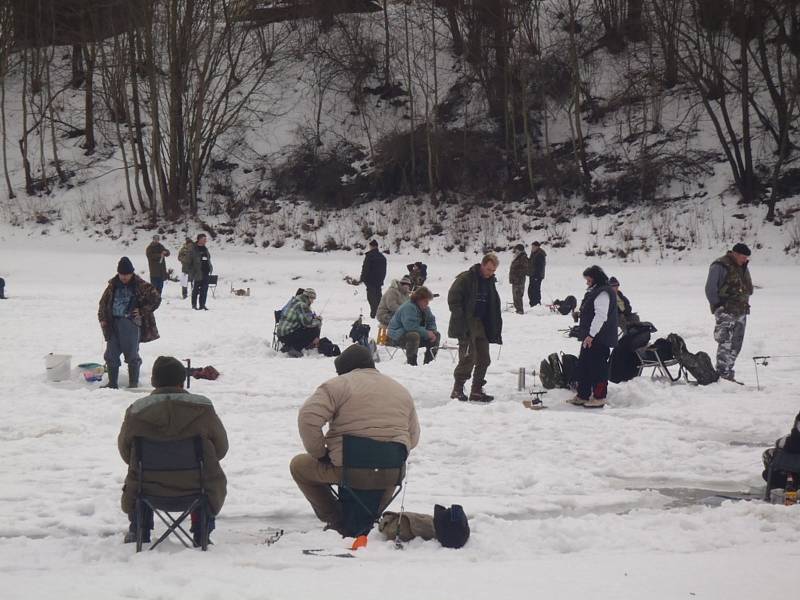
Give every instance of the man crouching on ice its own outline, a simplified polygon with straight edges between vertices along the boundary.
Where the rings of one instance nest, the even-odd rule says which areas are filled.
[[[420,429],[412,397],[402,385],[376,370],[370,351],[363,346],[355,344],[345,350],[334,362],[338,376],[320,385],[299,410],[298,423],[300,436],[307,453],[295,456],[289,467],[293,478],[320,520],[343,535],[341,508],[328,484],[338,484],[342,471],[342,439],[344,435],[364,437],[383,442],[400,442],[410,451],[419,441]],[[382,471],[364,474],[361,484],[370,489],[386,489],[380,509],[381,513],[391,498],[397,473]],[[328,423],[328,432],[323,434],[323,426]]]

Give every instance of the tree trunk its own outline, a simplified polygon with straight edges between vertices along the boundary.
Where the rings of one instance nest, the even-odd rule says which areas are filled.
[[[92,155],[96,147],[96,142],[94,130],[94,111],[93,107],[94,103],[93,84],[95,71],[96,51],[93,43],[84,48],[84,59],[86,67],[85,74],[85,140],[84,147],[86,155]]]

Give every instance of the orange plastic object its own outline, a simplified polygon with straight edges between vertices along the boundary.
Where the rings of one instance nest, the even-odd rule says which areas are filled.
[[[353,543],[350,549],[353,550],[357,550],[360,548],[367,546],[368,539],[366,535],[362,535],[355,538]]]

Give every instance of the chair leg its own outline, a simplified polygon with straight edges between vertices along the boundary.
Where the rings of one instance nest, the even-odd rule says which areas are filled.
[[[142,504],[142,500],[137,498],[135,505],[136,531],[136,553],[141,552],[143,543],[143,515]]]
[[[206,503],[204,502],[201,507],[200,514],[200,529],[201,547],[202,551],[207,551],[209,539],[208,520],[208,511]]]

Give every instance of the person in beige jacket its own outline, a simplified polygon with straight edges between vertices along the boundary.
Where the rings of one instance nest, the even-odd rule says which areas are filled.
[[[345,350],[334,362],[338,376],[323,383],[306,401],[299,411],[298,422],[300,436],[307,453],[294,456],[289,468],[293,478],[320,520],[341,533],[341,509],[329,486],[340,481],[342,470],[342,436],[347,435],[365,437],[378,441],[389,441],[403,443],[409,451],[418,445],[420,431],[419,424],[412,397],[402,385],[376,370],[370,351],[362,345],[354,344]],[[359,472],[358,486],[370,489],[386,488],[382,510],[391,498],[397,473],[389,471],[376,472]],[[328,423],[328,432],[323,434],[323,426]]]

